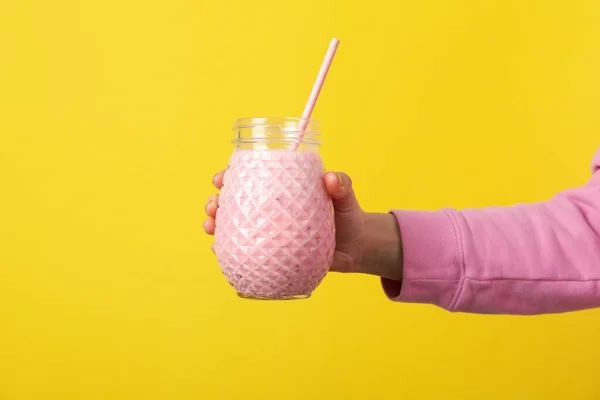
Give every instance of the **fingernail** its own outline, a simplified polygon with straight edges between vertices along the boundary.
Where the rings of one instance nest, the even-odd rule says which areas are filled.
[[[338,179],[340,187],[343,187],[344,182],[343,177],[339,172],[335,172],[336,175]]]

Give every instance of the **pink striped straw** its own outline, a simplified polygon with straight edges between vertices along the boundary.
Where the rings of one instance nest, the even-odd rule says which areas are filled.
[[[291,145],[291,150],[297,150],[299,145],[300,140],[304,136],[304,132],[309,122],[312,113],[330,67],[337,49],[340,42],[337,38],[333,38],[323,61],[317,77],[303,112],[301,121],[298,128],[300,132],[298,137],[299,141]]]

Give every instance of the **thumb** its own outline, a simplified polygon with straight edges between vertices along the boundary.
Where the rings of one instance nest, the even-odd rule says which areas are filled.
[[[333,201],[334,210],[339,213],[348,213],[360,209],[360,208],[352,187],[352,182],[349,176],[344,173],[335,172],[327,172],[324,178],[326,188]]]

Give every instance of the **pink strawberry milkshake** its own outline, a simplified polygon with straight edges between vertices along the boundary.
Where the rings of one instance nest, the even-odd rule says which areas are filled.
[[[266,149],[238,149],[234,151],[226,172],[220,196],[215,235],[215,251],[224,275],[241,297],[261,299],[285,299],[308,298],[327,273],[332,261],[334,249],[334,221],[332,204],[323,184],[324,167],[319,153],[315,151],[291,151],[287,149]]]

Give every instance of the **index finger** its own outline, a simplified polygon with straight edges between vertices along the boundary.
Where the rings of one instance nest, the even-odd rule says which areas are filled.
[[[212,181],[214,186],[218,189],[221,189],[223,183],[223,179],[225,171],[226,170],[221,170],[214,176]]]

